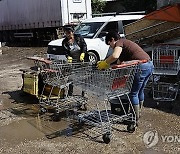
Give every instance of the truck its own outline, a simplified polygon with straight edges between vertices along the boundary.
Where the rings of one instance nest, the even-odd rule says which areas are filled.
[[[110,16],[106,15],[107,16],[94,17],[84,20],[76,27],[75,28],[75,32],[73,33],[80,34],[84,37],[84,38],[87,45],[87,51],[89,59],[89,61],[94,63],[98,61],[103,59],[112,53],[111,47],[110,49],[109,46],[105,44],[105,36],[108,32],[113,30],[119,32],[119,33],[123,38],[125,36],[124,31],[124,26],[141,18],[144,16],[141,12],[137,12],[135,13],[124,13],[116,15],[117,14],[113,15],[111,14]],[[61,39],[53,40],[48,44],[48,48],[47,52],[48,58],[58,58],[56,59],[62,58],[66,58],[64,57],[59,55],[63,55],[67,54],[63,50],[62,44],[63,38]]]
[[[37,41],[38,40],[47,40],[48,42],[53,39],[56,38],[57,34],[56,30],[61,27],[65,25],[76,25],[80,21],[87,18],[90,18],[92,13],[91,6],[91,0],[0,0],[0,42],[5,42],[19,40],[23,40],[25,39]]]

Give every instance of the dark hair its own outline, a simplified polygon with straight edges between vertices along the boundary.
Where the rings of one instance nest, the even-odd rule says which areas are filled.
[[[66,32],[71,32],[69,31],[74,32],[74,29],[72,27],[68,26],[63,28],[65,32],[68,31]]]
[[[119,38],[120,40],[120,34],[119,36],[118,32],[114,31],[109,32],[106,36],[105,41],[107,45],[108,43],[108,42],[112,40],[113,37],[116,42]]]

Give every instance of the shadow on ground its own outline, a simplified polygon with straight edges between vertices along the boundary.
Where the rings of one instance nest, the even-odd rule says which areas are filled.
[[[8,99],[13,100],[12,103],[19,104],[19,103],[30,104],[37,104],[38,102],[38,98],[34,96],[24,92],[22,90],[19,90],[15,91],[10,91],[4,92],[1,94],[6,94],[10,96],[10,98]]]
[[[178,94],[177,96],[175,100],[176,101],[166,101],[158,102],[154,100],[153,101],[153,97],[150,89],[149,89],[145,91],[145,98],[144,107],[156,109],[164,112],[174,114],[178,116],[180,116],[180,97]]]
[[[9,99],[13,101],[10,102],[13,106],[10,105],[10,108],[9,108],[11,112],[12,113],[18,116],[28,117],[32,117],[37,116],[38,112],[39,114],[39,110],[38,99],[36,97],[29,94],[25,93],[20,90],[16,91],[9,91],[1,93],[4,94],[11,96],[10,97]],[[7,105],[6,103],[5,105]]]

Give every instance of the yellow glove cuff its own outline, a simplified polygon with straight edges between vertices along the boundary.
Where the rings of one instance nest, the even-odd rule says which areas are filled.
[[[72,63],[72,59],[73,61],[72,57],[68,56],[67,61],[69,62],[67,63]]]

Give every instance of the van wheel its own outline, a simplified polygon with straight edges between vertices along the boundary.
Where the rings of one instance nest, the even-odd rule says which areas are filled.
[[[89,57],[89,61],[93,63],[96,63],[99,59],[97,55],[93,52],[88,52]]]

